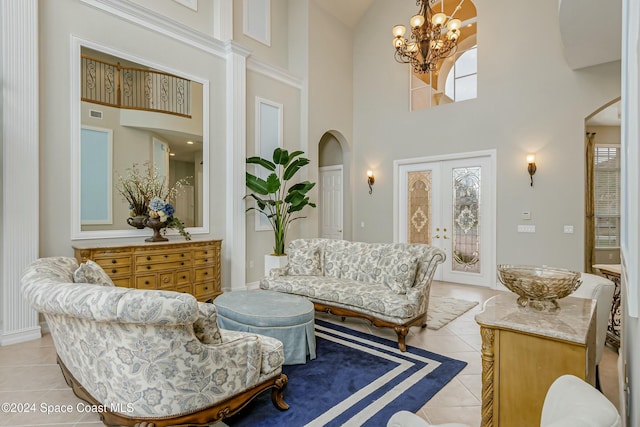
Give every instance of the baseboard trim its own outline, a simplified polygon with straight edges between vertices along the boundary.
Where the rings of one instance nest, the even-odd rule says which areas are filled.
[[[0,347],[15,344],[40,339],[42,335],[40,325],[32,328],[22,330],[3,334],[0,335]]]

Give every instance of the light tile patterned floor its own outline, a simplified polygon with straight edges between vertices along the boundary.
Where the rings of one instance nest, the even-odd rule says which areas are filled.
[[[98,415],[81,411],[85,407],[82,401],[75,396],[65,382],[55,360],[55,350],[50,336],[46,335],[38,340],[0,348],[0,403],[5,402],[30,405],[34,412],[18,414],[0,413],[0,426],[74,426],[78,427],[102,425]],[[424,406],[417,414],[432,423],[461,422],[476,427],[480,426],[481,384],[480,341],[479,328],[474,319],[475,314],[481,311],[483,302],[498,292],[489,289],[434,281],[432,294],[479,301],[480,304],[439,330],[412,328],[406,344],[423,348],[437,353],[468,362],[467,367]],[[600,367],[601,379],[605,395],[617,405],[617,354],[607,347]],[[347,319],[346,324],[357,329],[395,340],[395,332],[375,328],[358,319]],[[68,412],[62,412],[69,404],[72,410]]]

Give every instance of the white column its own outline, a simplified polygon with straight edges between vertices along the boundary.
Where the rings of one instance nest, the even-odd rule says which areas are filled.
[[[23,271],[38,255],[39,231],[39,161],[38,156],[39,142],[38,27],[38,0],[1,0],[0,5],[1,32],[2,89],[2,203],[0,207],[2,222],[0,232],[2,243],[0,258],[0,311],[1,315],[0,332],[0,346],[39,338],[41,333],[37,314],[21,296],[20,279]]]
[[[226,259],[229,263],[229,273],[231,290],[241,290],[246,289],[246,223],[245,202],[243,198],[246,193],[245,177],[246,171],[246,61],[249,51],[237,45],[232,40],[226,43],[227,50],[226,75],[226,108],[227,118],[226,122],[227,188],[226,239],[223,245]]]

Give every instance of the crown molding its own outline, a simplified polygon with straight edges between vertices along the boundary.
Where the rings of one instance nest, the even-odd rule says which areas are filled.
[[[174,39],[217,56],[221,58],[225,58],[227,53],[223,42],[216,39],[212,36],[203,33],[196,30],[148,9],[126,0],[80,0],[82,3],[113,15],[125,20]]]
[[[256,57],[252,56],[247,59],[247,69],[261,74],[301,90],[303,89],[303,80],[284,69],[269,63]]]

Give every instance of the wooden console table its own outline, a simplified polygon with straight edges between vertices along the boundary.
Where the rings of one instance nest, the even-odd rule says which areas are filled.
[[[552,313],[536,311],[529,307],[524,308],[517,305],[517,294],[505,293],[491,298],[485,302],[484,310],[474,317],[481,328],[482,346],[482,427],[536,427],[540,425],[541,411],[547,391],[554,380],[563,374],[571,374],[595,384],[595,345],[596,339],[595,300],[570,297],[559,300],[560,310]]]
[[[163,243],[147,243],[120,245],[73,246],[76,259],[81,263],[91,259],[101,266],[117,286],[144,289],[158,289],[189,293],[201,301],[212,300],[221,293],[220,256],[221,240],[192,240],[190,241],[171,241]]]
[[[620,346],[621,326],[622,315],[620,307],[621,301],[621,290],[620,285],[621,268],[620,264],[597,264],[592,266],[595,269],[599,270],[601,274],[614,283],[615,287],[609,319],[606,340],[605,341],[618,350]]]

